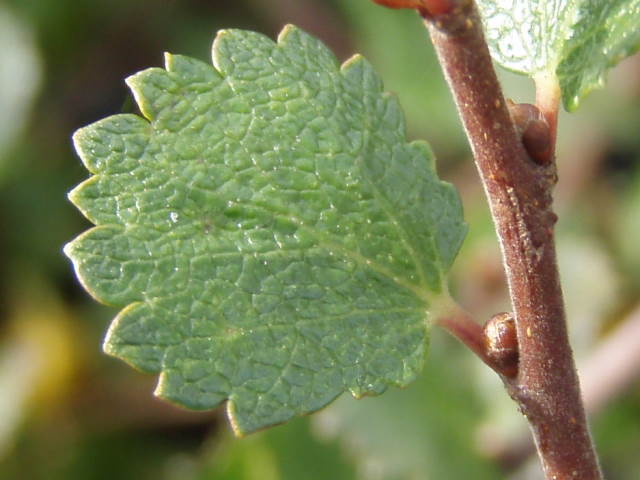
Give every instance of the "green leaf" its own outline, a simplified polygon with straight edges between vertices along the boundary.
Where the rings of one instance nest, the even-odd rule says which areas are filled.
[[[508,69],[531,76],[544,75],[556,75],[560,83],[564,105],[569,111],[577,108],[582,98],[594,89],[603,86],[606,71],[620,61],[640,48],[640,0],[515,0],[508,2],[497,0],[479,0],[478,4],[484,19],[487,38],[494,59]]]
[[[247,433],[319,409],[346,390],[357,396],[382,393],[389,385],[404,386],[414,379],[422,366],[427,338],[427,312],[444,289],[444,277],[466,233],[458,197],[452,186],[437,179],[431,152],[423,142],[406,143],[403,116],[395,97],[382,92],[382,83],[365,59],[356,56],[340,67],[326,46],[290,25],[283,30],[277,44],[260,34],[234,30],[220,31],[213,47],[214,67],[186,57],[166,55],[166,69],[147,69],[127,79],[145,119],[132,115],[116,115],[79,130],[74,136],[75,148],[93,176],[70,193],[71,200],[96,226],[65,247],[84,286],[97,300],[123,308],[109,330],[104,349],[143,371],[161,373],[156,395],[192,409],[209,409],[226,400],[229,417],[237,434]]]

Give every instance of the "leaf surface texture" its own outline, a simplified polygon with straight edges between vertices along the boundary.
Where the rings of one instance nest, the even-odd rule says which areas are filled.
[[[406,143],[403,116],[395,97],[382,91],[382,83],[369,64],[359,55],[340,66],[324,45],[295,27],[287,26],[276,43],[257,33],[235,30],[220,31],[213,45],[213,66],[184,56],[167,55],[165,69],[151,68],[126,79],[144,116],[115,115],[79,130],[74,137],[76,149],[92,176],[69,194],[72,201],[95,226],[65,247],[85,288],[98,300],[122,308],[107,334],[104,349],[143,371],[160,373],[156,395],[189,408],[210,409],[225,401],[234,430],[241,435],[319,409],[346,390],[357,396],[382,393],[389,385],[406,386],[420,371],[426,351],[428,310],[443,291],[444,277],[466,233],[459,200],[452,186],[437,179],[432,155],[425,142]]]

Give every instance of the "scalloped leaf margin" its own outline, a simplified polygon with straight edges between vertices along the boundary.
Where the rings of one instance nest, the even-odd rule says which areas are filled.
[[[363,57],[356,56],[341,66],[321,42],[292,26],[286,26],[276,43],[258,33],[236,30],[220,31],[213,45],[214,67],[187,57],[166,54],[166,69],[151,68],[126,79],[144,116],[114,115],[80,130],[73,136],[76,150],[92,176],[70,193],[70,199],[95,226],[64,247],[85,289],[100,302],[123,308],[108,331],[104,350],[145,372],[160,373],[156,395],[190,409],[211,409],[224,401],[235,433],[244,434],[317,410],[347,390],[357,397],[378,394],[390,386],[405,386],[417,376],[425,359],[428,312],[447,292],[443,281],[466,233],[459,197],[451,185],[437,179],[432,153],[424,142],[406,143],[403,116],[395,97],[383,92],[381,81]]]

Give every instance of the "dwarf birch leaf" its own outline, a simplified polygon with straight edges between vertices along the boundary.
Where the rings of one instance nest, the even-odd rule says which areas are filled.
[[[487,38],[494,59],[508,69],[531,76],[542,75],[556,75],[560,83],[564,105],[569,110],[574,110],[585,95],[595,88],[602,87],[607,70],[640,48],[640,0],[477,0],[484,19]]]
[[[105,351],[144,371],[160,373],[156,395],[192,409],[210,409],[225,401],[234,430],[241,435],[319,409],[346,390],[358,396],[381,393],[390,385],[404,386],[418,375],[426,351],[428,310],[444,289],[444,277],[466,233],[459,200],[452,186],[437,179],[431,152],[424,142],[406,143],[402,112],[395,98],[382,91],[382,83],[369,64],[357,55],[340,67],[331,53],[317,40],[289,25],[275,43],[260,34],[235,30],[220,31],[213,45],[213,66],[183,56],[167,55],[165,69],[151,68],[126,79],[145,118],[118,114],[79,130],[73,137],[78,154],[93,176],[70,192],[71,200],[95,226],[65,247],[85,288],[99,301],[122,308],[105,339]]]

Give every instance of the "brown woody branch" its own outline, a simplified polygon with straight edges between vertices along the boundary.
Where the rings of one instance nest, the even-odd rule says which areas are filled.
[[[579,384],[567,335],[564,307],[557,266],[553,233],[556,217],[551,208],[552,199],[551,192],[556,180],[554,161],[543,164],[533,161],[527,153],[515,128],[493,68],[483,33],[481,21],[474,2],[465,0],[445,15],[423,15],[461,116],[488,199],[502,251],[515,318],[519,348],[518,374],[512,379],[503,377],[508,391],[528,420],[533,433],[546,478],[596,480],[602,478],[590,436],[580,395]]]
[[[556,181],[555,164],[553,156],[557,118],[558,89],[553,79],[537,79],[539,109],[549,128],[547,138],[549,151],[540,150],[538,128],[529,132],[518,132],[509,111],[494,71],[476,6],[472,0],[374,0],[379,3],[396,8],[415,8],[424,18],[463,122],[489,203],[502,251],[516,325],[519,360],[516,375],[502,377],[509,393],[529,421],[546,477],[553,480],[569,479],[598,480],[602,477],[592,443],[580,395],[579,383],[567,334],[565,313],[557,266],[553,230],[557,218],[552,209],[552,189]],[[464,324],[457,326],[454,319],[441,324],[468,345],[487,363],[487,355],[478,345],[477,328]],[[537,152],[530,156],[521,142],[530,143],[532,136]]]

